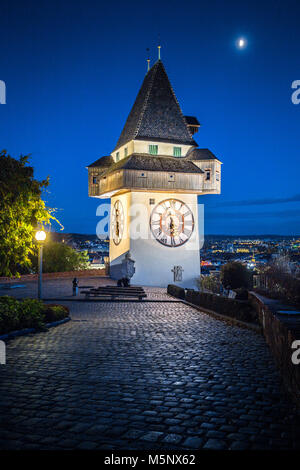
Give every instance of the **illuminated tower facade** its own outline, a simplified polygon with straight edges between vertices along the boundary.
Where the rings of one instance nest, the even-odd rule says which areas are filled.
[[[211,194],[219,194],[221,186],[221,162],[210,150],[199,148],[193,137],[200,125],[196,117],[184,116],[169,80],[162,61],[159,59],[148,71],[116,145],[110,155],[102,157],[88,167],[89,177],[89,196],[99,198],[111,198],[110,231],[110,265],[112,278],[117,278],[118,267],[128,252],[135,261],[135,273],[131,282],[136,285],[167,286],[170,282],[185,287],[195,287],[195,278],[200,276],[200,258],[198,200],[198,195]]]

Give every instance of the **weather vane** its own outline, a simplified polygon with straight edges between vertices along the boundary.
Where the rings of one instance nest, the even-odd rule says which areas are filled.
[[[149,48],[146,49],[147,53],[147,73],[150,69],[150,63],[149,50],[150,52]]]

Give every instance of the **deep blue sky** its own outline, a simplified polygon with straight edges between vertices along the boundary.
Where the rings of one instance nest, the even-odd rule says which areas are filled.
[[[300,162],[300,106],[291,103],[291,83],[300,77],[299,57],[300,31],[299,23],[300,1],[223,1],[125,1],[104,2],[88,0],[16,1],[1,1],[0,79],[7,85],[7,105],[0,105],[0,146],[14,156],[31,153],[37,177],[41,179],[49,175],[51,179],[50,193],[46,195],[47,205],[59,208],[58,216],[68,232],[94,233],[98,219],[95,213],[99,200],[88,198],[86,165],[111,152],[118,138],[145,74],[146,66],[146,48],[150,47],[152,63],[157,57],[157,38],[160,33],[162,48],[162,58],[184,114],[197,116],[203,127],[195,137],[200,147],[208,147],[223,161],[222,196],[208,196],[198,199],[206,204],[205,232],[219,234],[261,234],[265,233],[300,234],[300,193],[299,184]],[[235,41],[240,35],[248,39],[248,48],[236,50]]]

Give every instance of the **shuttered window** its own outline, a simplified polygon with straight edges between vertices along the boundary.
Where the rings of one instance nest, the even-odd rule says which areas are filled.
[[[149,154],[156,155],[158,154],[158,145],[149,145]]]
[[[116,160],[118,163],[119,159],[119,152],[117,152],[116,155]]]
[[[181,147],[173,147],[173,156],[177,157],[181,157]]]

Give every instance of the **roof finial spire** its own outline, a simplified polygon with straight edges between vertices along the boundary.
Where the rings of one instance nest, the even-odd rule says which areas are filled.
[[[161,60],[161,45],[158,45],[158,60]]]
[[[150,69],[150,61],[149,52],[149,48],[146,49],[147,53],[147,73]]]

